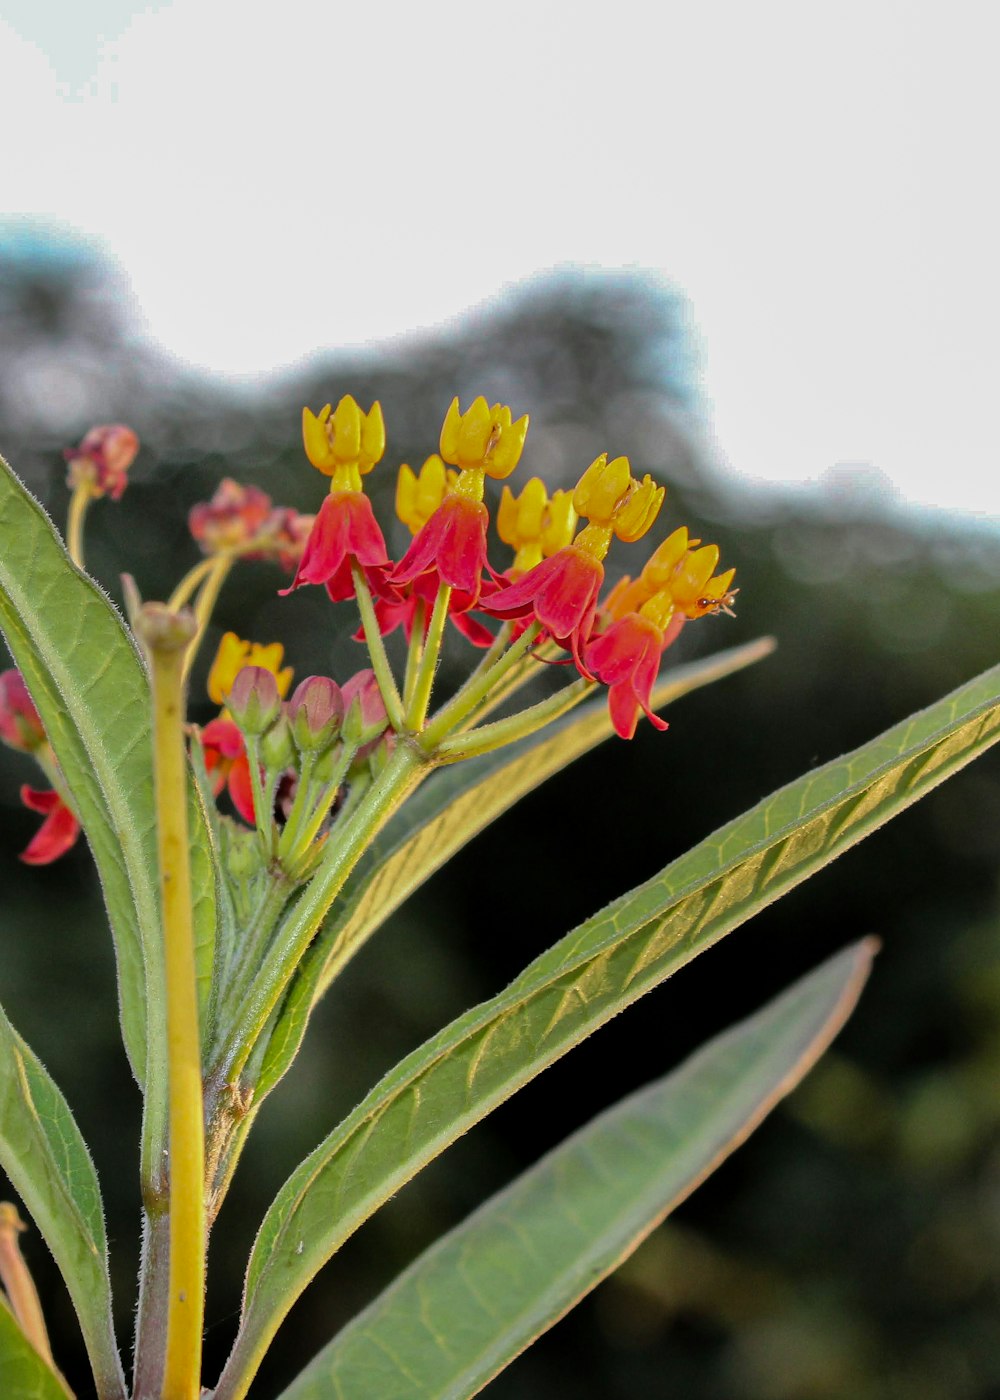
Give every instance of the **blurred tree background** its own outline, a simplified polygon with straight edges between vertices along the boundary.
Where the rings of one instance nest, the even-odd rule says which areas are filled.
[[[301,1060],[263,1110],[212,1241],[208,1368],[221,1363],[233,1336],[244,1260],[258,1221],[283,1178],[395,1060],[473,1002],[491,995],[567,928],[786,781],[875,735],[997,660],[1000,539],[989,524],[902,509],[869,471],[840,469],[812,492],[736,486],[713,465],[686,307],[666,286],[636,274],[550,274],[451,325],[365,352],[326,352],[259,383],[217,382],[175,364],[147,344],[113,268],[64,240],[0,240],[0,449],[61,526],[66,516],[63,451],[96,422],[127,421],[144,443],[123,501],[94,508],[88,524],[88,565],[117,601],[126,567],[146,597],[163,597],[197,556],[186,513],[227,475],[264,488],[280,503],[315,511],[326,488],[300,451],[300,412],[348,393],[384,406],[390,447],[370,480],[382,520],[390,518],[395,465],[432,452],[448,401],[483,393],[533,417],[520,475],[568,486],[600,450],[626,454],[670,487],[653,543],[683,522],[738,568],[739,614],[686,629],[675,656],[702,654],[770,632],[780,645],[769,661],[677,704],[666,736],[642,724],[633,744],[612,741],[514,809],[411,901],[358,957],[315,1016]],[[654,1076],[845,942],[874,931],[885,940],[873,983],[833,1052],[768,1124],[607,1282],[488,1388],[498,1400],[566,1395],[616,1400],[677,1395],[699,1400],[979,1400],[1000,1396],[1000,945],[997,938],[1000,769],[992,753],[710,953],[556,1066],[426,1171],[347,1245],[292,1313],[253,1394],[274,1395],[326,1338],[424,1245],[602,1107]],[[22,756],[0,750],[0,999],[68,1096],[96,1158],[106,1197],[121,1337],[128,1339],[136,1263],[138,1101],[116,1033],[111,948],[85,846],[41,871],[16,861],[38,820],[17,804],[18,784],[34,779]],[[299,678],[316,670],[342,678],[361,663],[349,615],[313,588],[279,600],[274,567],[248,563],[229,581],[193,684],[196,718],[210,717],[203,678],[220,630],[284,643]],[[87,1394],[71,1306],[36,1233],[26,1239],[66,1374]],[[612,560],[634,570],[642,549]]]

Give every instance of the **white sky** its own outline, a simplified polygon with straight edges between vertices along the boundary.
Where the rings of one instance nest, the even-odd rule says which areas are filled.
[[[870,464],[914,499],[999,516],[1000,236],[997,190],[999,6],[993,1],[668,0],[390,3],[321,4],[316,0],[174,0],[140,9],[128,0],[5,0],[0,27],[0,165],[5,213],[51,215],[99,241],[123,264],[150,332],[171,351],[211,369],[244,374],[298,359],[320,346],[374,340],[444,319],[511,282],[551,265],[639,266],[661,271],[690,299],[719,446],[732,466],[752,476],[803,481],[845,462]]]

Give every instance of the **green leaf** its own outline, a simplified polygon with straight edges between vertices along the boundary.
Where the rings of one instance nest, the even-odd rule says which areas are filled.
[[[265,1216],[249,1263],[241,1328],[219,1400],[243,1394],[241,1377],[250,1376],[284,1315],[316,1272],[355,1229],[435,1155],[575,1044],[715,942],[881,825],[1000,738],[1000,673],[999,666],[862,747],[783,788],[573,931],[535,961],[500,995],[468,1012],[397,1065],[288,1179]]]
[[[90,844],[102,883],[116,948],[123,1039],[135,1074],[141,1085],[146,1075],[147,1008],[161,1007],[158,899],[149,686],[145,668],[111,601],[71,560],[43,510],[0,458],[0,629],[34,699]],[[215,915],[214,863],[203,813],[192,801],[192,874],[202,993],[207,996]]]
[[[66,1400],[68,1392],[53,1372],[27,1340],[6,1304],[0,1301],[0,1375],[3,1379],[5,1400]]]
[[[89,1152],[66,1102],[55,1083],[0,1009],[0,1163],[54,1256],[77,1311],[101,1399],[125,1396],[125,1387],[113,1330],[106,1239],[99,1185]]]
[[[606,698],[603,693],[561,720],[516,745],[438,771],[418,789],[359,864],[290,988],[270,1041],[257,1090],[258,1101],[277,1083],[297,1054],[313,1006],[337,972],[390,915],[447,860],[522,797],[577,758],[590,751],[613,734]],[[770,654],[775,643],[767,637],[673,669],[656,687],[653,704],[658,709],[694,690],[733,673]]]
[[[461,1400],[474,1394],[605,1277],[748,1136],[780,1099],[792,1090],[830,1043],[853,1008],[869,972],[876,944],[868,940],[836,956],[747,1020],[711,1041],[675,1071],[598,1116],[425,1252],[329,1344],[282,1394],[281,1400]]]

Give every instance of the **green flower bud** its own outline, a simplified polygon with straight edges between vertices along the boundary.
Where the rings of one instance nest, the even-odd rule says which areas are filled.
[[[280,772],[294,765],[296,758],[296,752],[288,719],[285,713],[281,713],[276,721],[261,739],[259,751],[262,763],[269,773]]]

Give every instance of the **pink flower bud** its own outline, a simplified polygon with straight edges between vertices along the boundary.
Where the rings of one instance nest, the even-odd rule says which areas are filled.
[[[270,670],[260,666],[244,666],[237,674],[226,697],[226,707],[240,730],[245,734],[256,736],[264,734],[277,719],[281,711],[281,700],[276,678]]]
[[[329,677],[311,676],[303,680],[295,690],[288,705],[288,714],[295,743],[300,751],[315,751],[323,748],[335,738],[340,731],[345,709],[344,700],[340,687]]]
[[[389,722],[384,703],[374,672],[368,668],[353,676],[344,684],[343,693],[346,710],[344,725],[344,741],[357,748],[354,760],[354,765],[363,764],[378,745],[389,726]]]
[[[127,485],[127,472],[139,451],[139,438],[132,429],[122,424],[96,426],[89,430],[77,448],[67,450],[65,455],[69,465],[67,484],[72,490],[83,484],[89,484],[93,496],[110,495],[113,500],[119,500]]]
[[[354,674],[344,685],[342,690],[346,713],[345,722],[345,736],[354,742],[364,733],[377,727],[382,730],[389,724],[383,699],[373,670],[367,669]]]
[[[25,752],[33,752],[46,742],[44,727],[19,670],[11,669],[0,673],[0,739],[13,749]]]

